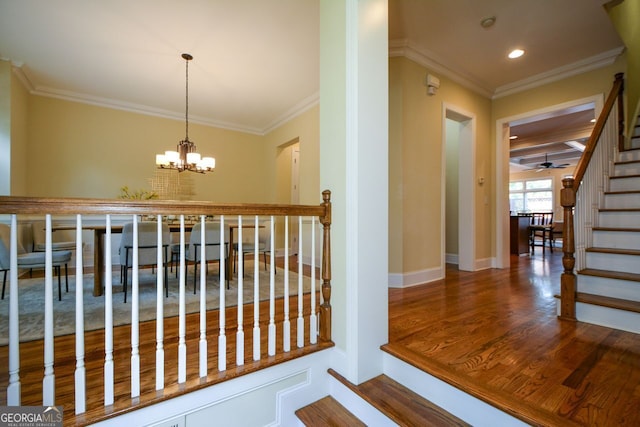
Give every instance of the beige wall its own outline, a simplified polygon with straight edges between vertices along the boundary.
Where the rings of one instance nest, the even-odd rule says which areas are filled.
[[[11,76],[11,195],[20,194],[26,194],[27,189],[28,165],[28,106],[29,94],[12,71]]]
[[[175,147],[184,136],[184,122],[40,96],[30,96],[29,106],[28,185],[27,196],[114,198],[118,196],[121,187],[126,185],[132,190],[152,188],[149,179],[155,175],[155,154]],[[190,137],[197,145],[200,152],[216,157],[216,171],[210,174],[190,174],[195,194],[190,199],[220,202],[270,202],[269,182],[263,178],[267,169],[265,158],[265,146],[260,136],[190,123]]]
[[[300,151],[299,178],[300,204],[316,205],[322,202],[319,178],[319,106],[315,106],[307,111],[265,135],[264,139],[266,147],[266,158],[279,159],[269,164],[267,173],[276,185],[271,190],[270,199],[278,203],[290,203],[291,186],[290,151],[293,144],[296,140]]]
[[[627,116],[629,120],[629,130],[633,127],[635,122],[635,118],[634,114],[640,114],[640,26],[638,17],[640,17],[640,0],[624,0],[610,9],[609,14],[612,21],[623,41],[627,50],[626,55],[628,63],[628,67],[625,77],[625,90],[627,98]]]
[[[10,195],[11,175],[10,161],[11,157],[11,66],[9,62],[0,60],[0,195]]]
[[[458,198],[459,184],[458,180],[459,170],[459,123],[448,119],[446,121],[446,181],[445,190],[446,194],[445,221],[445,253],[448,255],[458,255],[459,251],[458,239],[459,239],[458,228],[459,230]]]
[[[473,114],[476,120],[476,175],[485,177],[485,185],[476,187],[475,209],[476,213],[476,259],[491,257],[491,193],[492,160],[490,136],[490,123],[491,101],[436,73],[441,82],[440,88],[435,96],[427,96],[424,82],[429,69],[405,58],[390,58],[390,117],[389,128],[390,176],[389,201],[402,205],[390,207],[390,235],[391,249],[401,247],[401,251],[390,250],[390,273],[408,273],[440,267],[442,258],[441,233],[443,222],[441,215],[442,203],[443,149],[443,103]]]

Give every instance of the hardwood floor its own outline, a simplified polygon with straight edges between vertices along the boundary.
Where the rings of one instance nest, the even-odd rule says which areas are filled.
[[[538,251],[534,257],[512,257],[512,269],[491,269],[472,273],[459,271],[453,266],[448,266],[445,280],[404,289],[391,289],[389,295],[389,343],[383,349],[417,367],[533,425],[565,426],[569,425],[640,426],[640,335],[578,322],[560,321],[556,315],[554,294],[559,293],[559,279],[562,268],[560,251],[545,257]]]

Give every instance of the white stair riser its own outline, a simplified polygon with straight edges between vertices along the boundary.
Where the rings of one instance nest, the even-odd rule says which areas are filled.
[[[576,303],[576,318],[579,321],[622,330],[638,334],[640,333],[640,313],[618,310],[600,306],[581,303]],[[560,312],[560,303],[558,300],[557,305],[558,316]]]
[[[640,177],[631,177],[627,178],[610,178],[609,182],[611,183],[609,187],[610,191],[632,191],[640,189]]]
[[[627,161],[640,160],[640,150],[629,150],[631,151],[626,151],[620,152],[618,157],[619,157],[618,161]],[[632,148],[640,148],[640,147],[637,147],[633,146],[634,145],[638,145],[638,143],[640,143],[637,139],[635,139],[630,142],[632,142]]]
[[[629,212],[621,211],[607,212],[599,211],[599,220],[597,225],[601,227],[609,227],[632,228],[640,228],[640,212],[635,212],[633,211]]]
[[[621,176],[640,175],[640,163],[622,163],[614,165],[614,171],[613,176]]]
[[[594,230],[593,235],[593,246],[603,248],[632,249],[636,249],[640,250],[640,232],[610,231]]]
[[[604,198],[604,207],[609,209],[632,208],[640,208],[640,193],[623,193],[619,194],[606,194]]]
[[[640,301],[640,282],[599,277],[579,274],[577,281],[578,292],[611,297],[635,301]]]
[[[608,270],[621,272],[636,273],[640,274],[640,256],[627,255],[621,254],[600,253],[594,252],[586,252],[586,266],[589,268],[604,270]]]

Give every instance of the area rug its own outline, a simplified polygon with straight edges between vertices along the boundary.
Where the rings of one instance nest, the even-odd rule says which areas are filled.
[[[25,342],[44,338],[44,278],[19,279],[20,342]],[[57,278],[54,277],[54,336],[60,336],[75,333],[75,299],[76,279],[75,275],[69,275],[69,292],[65,292],[64,277],[62,279],[62,301],[58,301]],[[93,297],[93,274],[85,274],[83,278],[84,298],[84,322],[86,332],[104,328],[104,296]],[[139,286],[139,317],[141,322],[156,319],[156,275],[149,269],[142,269],[140,273]],[[119,273],[114,271],[112,287],[113,295],[113,323],[117,326],[131,323],[131,284],[128,288],[127,303],[124,303],[124,296]],[[174,273],[169,272],[169,297],[163,297],[164,317],[178,316],[179,312],[179,282]],[[206,289],[207,310],[219,308],[219,280],[217,266],[210,266]],[[193,294],[193,268],[190,267],[187,274],[185,298],[187,313],[199,312],[200,302],[199,273],[197,291]],[[9,283],[4,300],[0,300],[0,346],[8,343]],[[243,303],[252,303],[254,294],[254,279],[252,262],[246,262],[243,280]],[[225,303],[226,307],[238,305],[238,279],[237,274],[229,282],[229,288],[225,292]],[[260,267],[259,282],[259,295],[260,301],[269,299],[270,285],[269,272]],[[278,268],[275,277],[275,298],[284,296],[284,270]],[[290,295],[298,295],[298,275],[294,272],[289,272],[288,285]],[[311,282],[310,277],[303,277],[303,292],[310,292]],[[319,289],[318,280],[315,289]]]

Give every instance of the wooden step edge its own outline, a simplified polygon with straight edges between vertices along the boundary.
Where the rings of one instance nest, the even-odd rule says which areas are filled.
[[[578,274],[597,277],[631,281],[640,282],[640,274],[634,273],[605,270],[587,268],[582,270],[578,271]]]
[[[614,162],[614,166],[619,165],[624,165],[640,163],[640,160],[630,160],[626,161],[618,161]]]
[[[383,351],[400,360],[474,397],[485,403],[494,407],[530,425],[539,425],[571,427],[572,426],[578,427],[582,424],[575,423],[568,419],[540,408],[514,396],[512,392],[489,386],[485,381],[476,380],[460,373],[449,366],[433,359],[426,358],[403,346],[389,343],[380,347]]]
[[[621,310],[640,313],[640,302],[604,296],[585,293],[577,292],[576,295],[576,301],[582,303],[594,305]]]
[[[639,178],[640,176],[640,174],[634,174],[632,175],[618,175],[610,176],[609,179],[616,179],[633,178]]]
[[[437,425],[458,426],[470,426],[467,423],[385,375],[380,375],[359,385],[354,385],[334,370],[329,368],[328,372],[341,383],[364,400],[370,404],[400,426]]]
[[[640,212],[640,208],[601,208],[600,207],[599,212]]]
[[[360,426],[365,427],[365,424],[331,396],[327,396],[295,411],[296,417],[307,427],[343,426]]]
[[[640,190],[623,190],[619,191],[608,191],[604,192],[604,195],[619,195],[636,194],[640,194]]]
[[[617,254],[624,255],[640,256],[640,250],[634,249],[611,248],[597,247],[590,247],[585,249],[586,252],[597,253]]]
[[[629,232],[631,233],[640,232],[640,228],[624,227],[593,227],[592,230],[595,231],[599,231],[620,232]]]

